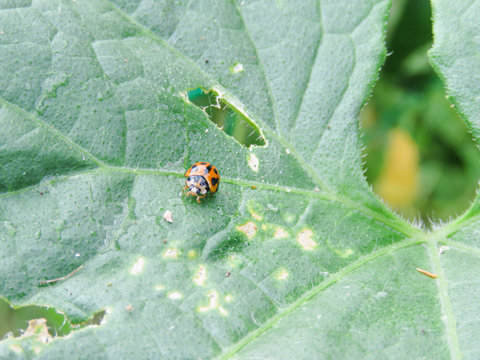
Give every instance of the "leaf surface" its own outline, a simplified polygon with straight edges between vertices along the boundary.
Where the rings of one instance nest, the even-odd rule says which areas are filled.
[[[83,321],[102,309],[107,311],[102,325],[86,327],[44,345],[30,337],[1,341],[0,355],[12,357],[143,358],[186,358],[237,357],[242,358],[401,357],[473,357],[479,346],[463,340],[462,319],[472,316],[473,304],[465,295],[478,296],[468,283],[474,279],[468,269],[476,260],[475,229],[462,233],[465,222],[451,224],[433,234],[426,234],[391,213],[371,192],[363,177],[357,115],[369,94],[385,56],[384,33],[389,1],[280,1],[242,2],[62,1],[41,0],[33,2],[6,2],[0,12],[1,36],[0,99],[0,161],[4,170],[0,176],[0,295],[17,306],[29,304],[49,305],[65,313],[70,320]],[[201,110],[187,100],[186,91],[199,88],[214,90],[225,100],[259,127],[268,145],[247,149],[212,124]],[[194,161],[211,161],[221,172],[220,191],[199,203],[182,196],[183,173]],[[81,265],[85,267],[67,279],[46,287],[39,282],[67,275]],[[417,266],[440,274],[436,281],[415,271]],[[173,223],[164,220],[165,211],[172,211]],[[438,253],[441,245],[449,244],[449,251]],[[239,63],[244,71],[231,71]]]

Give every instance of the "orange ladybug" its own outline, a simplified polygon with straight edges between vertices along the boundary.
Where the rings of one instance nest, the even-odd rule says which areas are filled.
[[[200,199],[205,197],[209,192],[213,194],[217,191],[219,186],[220,176],[218,171],[216,167],[211,164],[207,162],[197,162],[190,167],[185,173],[186,181],[186,185],[182,190],[188,190],[186,196],[192,195],[197,197],[197,202],[200,203]]]

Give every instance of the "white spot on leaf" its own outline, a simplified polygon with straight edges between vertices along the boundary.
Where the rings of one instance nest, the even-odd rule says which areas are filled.
[[[242,232],[246,235],[248,239],[250,239],[254,237],[258,228],[252,221],[250,221],[245,224],[241,226],[237,226],[237,229]]]
[[[439,248],[439,253],[440,255],[449,250],[450,250],[450,247],[446,245],[444,245]]]
[[[39,318],[37,319],[33,319],[28,321],[28,327],[25,332],[21,338],[32,337],[41,342],[45,344],[51,341],[52,337],[49,333],[46,323],[47,320],[44,318]]]
[[[278,270],[275,276],[276,279],[279,280],[286,280],[288,278],[289,274],[287,270],[282,268],[283,269]]]
[[[228,311],[222,307],[219,303],[219,296],[217,291],[213,290],[206,295],[209,297],[209,304],[206,306],[199,307],[197,310],[202,313],[210,311],[215,309],[219,311],[221,315],[226,316],[228,315]]]
[[[309,229],[305,229],[298,233],[297,237],[297,241],[304,250],[312,250],[317,246],[318,246],[316,242],[312,239],[313,233],[313,231]]]
[[[202,265],[199,269],[195,275],[193,280],[196,284],[200,286],[204,286],[207,276],[206,268]]]
[[[233,301],[233,296],[230,294],[229,294],[225,296],[225,300],[226,302],[230,302]]]
[[[243,64],[239,63],[235,63],[231,68],[231,71],[234,73],[238,73],[243,71],[244,69]]]
[[[172,299],[173,300],[178,300],[182,298],[183,298],[183,296],[180,292],[174,291],[172,292],[170,292],[167,294],[168,298]]]
[[[257,156],[253,153],[250,153],[247,158],[248,164],[251,169],[255,172],[258,172],[259,168],[259,160]]]
[[[347,249],[337,249],[333,250],[339,255],[344,258],[351,256],[353,253],[353,249],[349,248],[345,248]]]
[[[13,344],[9,346],[10,349],[19,354],[23,352],[23,348],[18,345],[14,344]]]
[[[166,210],[164,214],[163,215],[164,218],[167,222],[172,223],[173,223],[173,221],[172,212],[170,210]]]
[[[163,257],[166,258],[177,259],[178,257],[178,250],[174,248],[169,248],[164,252]]]
[[[387,292],[383,291],[379,291],[381,292],[377,292],[374,296],[376,299],[380,299],[386,297],[388,295]]]
[[[130,273],[133,275],[137,275],[141,273],[143,271],[145,263],[144,259],[141,256],[133,265],[130,270]]]
[[[274,235],[274,238],[277,239],[288,238],[289,235],[287,231],[284,229],[280,227],[276,227]]]

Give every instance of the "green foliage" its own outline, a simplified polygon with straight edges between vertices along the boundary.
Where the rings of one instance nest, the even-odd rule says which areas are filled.
[[[390,52],[382,69],[381,76],[375,87],[372,98],[362,112],[361,121],[364,134],[367,179],[378,193],[393,207],[403,215],[411,219],[420,218],[428,227],[431,221],[447,220],[464,212],[474,198],[480,173],[479,152],[464,122],[446,98],[443,85],[428,62],[427,50],[432,46],[431,29],[431,14],[428,0],[401,0],[394,3],[390,17],[387,35],[387,47]],[[395,150],[391,135],[399,130],[404,131],[410,136],[414,150],[419,156],[410,160],[412,168],[416,169],[410,184],[405,181],[395,187],[390,184],[392,194],[382,192],[383,179],[389,170],[386,153],[390,150]],[[395,201],[402,191],[411,194],[411,198],[404,196],[401,201]],[[398,148],[398,153],[405,153],[406,149]]]
[[[373,195],[363,176],[357,115],[369,95],[386,54],[383,40],[389,2],[384,0],[223,2],[75,1],[32,1],[3,2],[0,12],[0,97],[1,154],[0,237],[0,296],[18,307],[35,304],[58,309],[73,323],[82,323],[105,309],[103,321],[45,342],[32,332],[0,341],[0,357],[11,358],[282,358],[422,358],[476,358],[480,350],[476,317],[478,287],[473,286],[478,270],[478,202],[461,218],[428,234],[394,215]],[[211,89],[259,128],[267,145],[246,148],[215,126],[199,108],[188,101],[186,91],[197,88]],[[222,177],[219,192],[199,203],[182,196],[183,173],[194,161],[209,160],[219,169]],[[436,281],[416,271],[416,266],[439,274]],[[85,265],[67,279],[45,285],[41,281],[60,278]],[[440,4],[435,15],[441,20],[451,15]],[[471,111],[471,103],[452,93],[462,107]],[[451,32],[438,21],[435,33]],[[461,88],[469,95],[479,89],[474,85]],[[480,15],[476,1],[467,13]],[[458,30],[460,37],[474,36],[472,31]],[[450,50],[435,57],[448,60]]]

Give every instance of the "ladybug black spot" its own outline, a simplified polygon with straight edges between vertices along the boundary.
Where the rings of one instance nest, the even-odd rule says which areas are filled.
[[[209,173],[211,171],[212,167],[213,166],[209,165],[206,167],[206,173]]]
[[[218,175],[218,172],[216,168],[213,169],[215,170],[213,170],[216,175]]]
[[[214,177],[211,179],[212,186],[215,186],[218,182],[218,178]]]
[[[203,165],[207,165],[207,163],[205,162],[201,162],[198,164]]]

